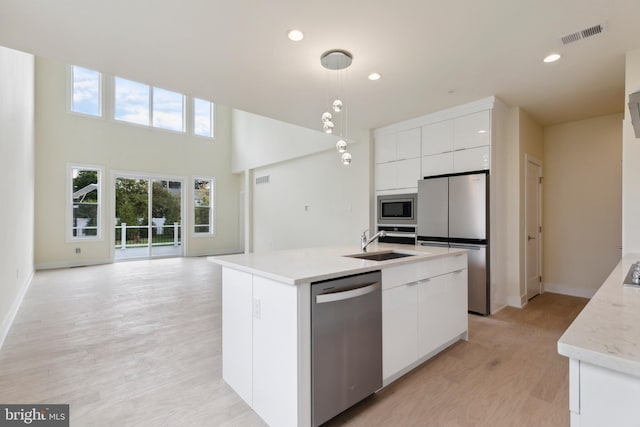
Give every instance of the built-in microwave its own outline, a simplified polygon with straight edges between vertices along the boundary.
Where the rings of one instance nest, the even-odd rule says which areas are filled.
[[[387,224],[400,225],[413,225],[417,224],[417,193],[408,193],[410,194],[382,195],[377,197],[377,225]]]

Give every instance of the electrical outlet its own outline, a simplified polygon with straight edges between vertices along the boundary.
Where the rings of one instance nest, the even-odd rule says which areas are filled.
[[[77,247],[76,249],[75,247],[75,252],[76,254],[80,254],[81,252],[81,248]]]

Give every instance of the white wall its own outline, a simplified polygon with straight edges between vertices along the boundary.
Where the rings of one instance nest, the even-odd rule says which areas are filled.
[[[591,298],[621,258],[621,155],[621,125],[622,115],[615,114],[552,126],[544,128],[543,255],[543,273],[545,289],[549,291]]]
[[[114,213],[112,188],[113,171],[125,171],[185,178],[186,210],[183,223],[192,224],[192,194],[190,180],[195,176],[213,177],[216,181],[215,206],[217,234],[212,237],[193,237],[190,226],[185,234],[186,255],[214,254],[235,251],[240,247],[238,196],[240,188],[239,177],[231,173],[231,109],[216,105],[215,140],[210,140],[178,133],[117,122],[109,119],[89,118],[67,112],[67,67],[59,62],[38,57],[36,61],[36,181],[35,262],[37,268],[44,268],[91,264],[111,261],[114,232],[112,225]],[[103,197],[104,239],[96,242],[66,242],[66,185],[66,167],[68,163],[96,165],[104,168]],[[76,246],[82,249],[80,254],[75,253]]]
[[[33,223],[34,217],[34,56],[5,48],[0,46],[0,182],[3,207],[0,211],[0,279],[0,348],[4,340],[33,274],[34,266],[33,261],[34,245]]]
[[[233,137],[232,168],[233,172],[238,173],[283,161],[302,157],[335,147],[338,137],[316,130],[306,128],[239,110],[233,109],[232,114],[232,131]],[[319,117],[318,124],[322,123]]]
[[[243,189],[246,193],[245,205],[247,209],[246,252],[253,252],[339,244],[358,244],[360,233],[370,227],[371,170],[370,139],[369,132],[350,129],[348,150],[353,156],[353,163],[348,166],[341,165],[341,156],[335,149],[336,136],[326,134],[319,130],[310,129],[241,111],[233,110],[233,157],[234,171],[244,172]],[[256,177],[269,176],[269,184],[256,184]]]
[[[628,102],[628,94],[640,91],[640,49],[627,53],[626,58],[624,123],[623,128],[623,154],[622,158],[623,166],[623,193],[622,236],[623,254],[634,253],[640,253],[640,168],[637,164],[640,160],[640,139],[636,138],[629,115]]]

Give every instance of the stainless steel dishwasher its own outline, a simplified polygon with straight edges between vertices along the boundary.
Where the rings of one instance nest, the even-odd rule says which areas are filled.
[[[311,308],[312,426],[317,426],[325,422],[376,391],[382,387],[382,324],[381,275],[380,271],[372,272],[313,283],[311,287]]]

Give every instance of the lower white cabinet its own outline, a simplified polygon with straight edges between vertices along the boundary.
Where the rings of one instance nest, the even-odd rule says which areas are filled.
[[[467,303],[461,305],[461,301],[467,301],[467,269],[462,269],[457,271],[428,279],[419,283],[418,288],[418,344],[418,358],[424,357],[455,337],[466,332],[468,323],[467,314]]]
[[[382,296],[383,318],[383,379],[385,386],[459,338],[465,338],[468,329],[467,270],[467,255],[461,254],[441,259],[412,264],[410,268],[396,267],[382,270],[383,291]]]
[[[231,385],[241,398],[251,406],[253,397],[252,372],[253,339],[252,302],[252,275],[224,267],[222,283],[222,323],[223,327],[222,342],[222,349],[224,362],[222,368],[224,380]]]
[[[383,317],[383,378],[387,378],[398,372],[415,361],[418,353],[418,311],[416,302],[418,298],[418,287],[414,285],[404,285],[383,291],[382,303]]]
[[[571,427],[598,427],[605,426],[628,427],[636,427],[640,425],[640,407],[637,402],[640,395],[640,377],[619,372],[574,359],[570,359],[570,385],[570,415]]]
[[[277,426],[295,426],[299,425],[298,414],[298,374],[298,287],[281,283],[248,273],[228,268],[223,268],[222,300],[223,378],[238,394],[248,404],[253,408],[268,425]]]

